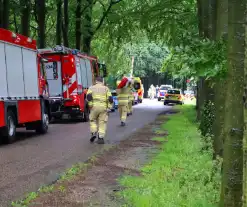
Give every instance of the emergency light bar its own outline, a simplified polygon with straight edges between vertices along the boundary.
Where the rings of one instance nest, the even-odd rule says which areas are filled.
[[[29,37],[27,40],[27,42],[32,43],[32,39]]]
[[[52,49],[55,51],[58,52],[63,52],[64,50],[63,46],[58,46],[58,45]]]
[[[16,38],[18,36],[14,33],[12,33],[12,38]]]
[[[80,51],[76,49],[74,49],[73,51],[72,49],[72,54],[74,55],[78,55],[76,54],[80,53]]]

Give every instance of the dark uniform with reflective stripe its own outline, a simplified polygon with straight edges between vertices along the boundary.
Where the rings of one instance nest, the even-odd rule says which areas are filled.
[[[108,118],[108,114],[107,109],[111,109],[113,101],[110,90],[107,86],[104,86],[102,82],[96,82],[96,84],[95,85],[90,87],[87,92],[87,98],[88,104],[91,109],[89,118],[90,120],[90,130],[92,134],[90,141],[93,142],[97,136],[98,133],[98,142],[99,144],[103,144],[106,131],[106,129]],[[98,121],[98,125],[97,127],[97,123]]]

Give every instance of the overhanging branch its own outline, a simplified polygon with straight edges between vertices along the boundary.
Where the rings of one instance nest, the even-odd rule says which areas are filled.
[[[124,0],[111,0],[109,5],[107,9],[104,11],[102,16],[100,20],[98,25],[97,26],[94,31],[94,34],[99,30],[104,22],[104,21],[109,13],[112,7],[116,4],[121,2],[122,1]]]

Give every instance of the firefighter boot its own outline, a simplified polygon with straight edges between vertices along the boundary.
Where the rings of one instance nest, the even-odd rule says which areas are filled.
[[[121,122],[121,126],[125,126],[126,125],[125,122]]]
[[[104,143],[104,138],[102,137],[98,137],[97,143],[100,144],[104,144],[105,142]]]
[[[94,142],[97,137],[97,132],[93,132],[95,133],[92,133],[91,137],[90,142]]]

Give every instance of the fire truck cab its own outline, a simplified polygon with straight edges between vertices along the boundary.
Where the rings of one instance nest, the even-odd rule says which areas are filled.
[[[91,56],[86,55],[75,49],[67,48],[63,46],[57,46],[51,49],[40,49],[39,53],[43,58],[47,60],[42,70],[45,74],[48,85],[48,91],[50,100],[51,108],[51,116],[56,119],[61,119],[65,115],[73,119],[78,119],[81,121],[87,122],[89,118],[89,108],[86,99],[86,94],[87,90],[94,82],[96,77],[100,75],[100,69],[102,69],[104,78],[106,75],[106,69],[105,65],[98,63],[97,57]]]
[[[49,101],[41,94],[42,82],[42,78],[39,70],[37,66],[37,52],[36,41],[29,38],[0,28],[0,104],[0,139],[7,143],[10,143],[14,141],[17,127],[26,127],[27,130],[35,130],[39,133],[46,133],[48,129],[49,119]],[[43,63],[43,58],[39,59],[41,65]]]

